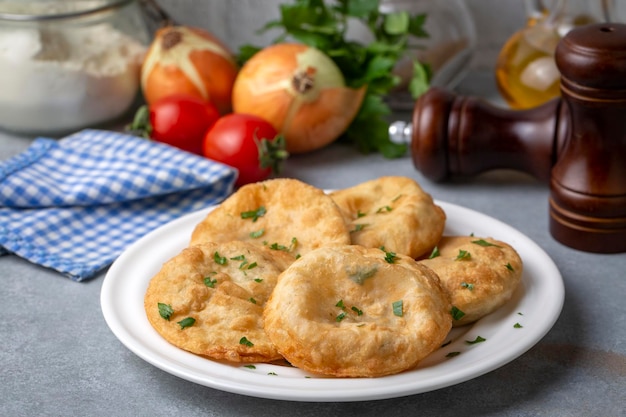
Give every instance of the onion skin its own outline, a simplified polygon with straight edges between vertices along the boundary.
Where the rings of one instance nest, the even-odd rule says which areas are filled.
[[[231,94],[233,85],[238,72],[238,68],[231,53],[221,41],[206,31],[196,28],[181,26],[170,26],[158,30],[142,65],[141,82],[144,98],[149,105],[167,96],[178,94],[191,95],[213,103],[217,107],[221,114],[226,114],[232,110]]]
[[[271,123],[285,138],[287,151],[294,154],[307,152],[324,147],[337,139],[347,128],[359,110],[366,91],[365,87],[354,89],[346,87],[344,78],[339,69],[329,57],[315,48],[303,44],[283,43],[265,48],[253,56],[241,69],[234,84],[232,97],[234,112],[252,114],[263,118]]]

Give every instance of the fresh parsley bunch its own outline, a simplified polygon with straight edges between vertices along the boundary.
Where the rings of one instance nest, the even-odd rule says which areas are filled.
[[[401,80],[392,73],[394,66],[407,53],[409,36],[424,38],[429,36],[424,29],[426,14],[410,15],[404,11],[385,13],[380,11],[379,0],[337,0],[330,2],[319,0],[295,0],[293,4],[280,5],[280,19],[266,23],[260,32],[278,28],[282,33],[273,42],[278,43],[291,39],[316,48],[328,55],[338,66],[343,73],[347,86],[355,89],[367,85],[367,91],[362,105],[355,118],[341,138],[352,142],[364,153],[378,151],[390,159],[405,154],[407,146],[392,143],[389,138],[387,116],[392,112],[384,98]],[[414,62],[413,78],[408,86],[414,98],[427,90],[431,72],[427,66]],[[346,34],[350,20],[361,21],[370,31],[374,40],[367,44],[347,39]],[[240,49],[238,58],[241,65],[262,48],[246,44]]]

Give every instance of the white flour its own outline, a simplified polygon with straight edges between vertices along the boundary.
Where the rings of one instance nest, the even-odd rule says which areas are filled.
[[[102,23],[95,26],[46,29],[34,27],[0,27],[0,128],[25,133],[47,133],[60,132],[90,126],[110,120],[124,113],[135,99],[139,86],[140,65],[146,48],[139,42],[113,28],[110,24]]]

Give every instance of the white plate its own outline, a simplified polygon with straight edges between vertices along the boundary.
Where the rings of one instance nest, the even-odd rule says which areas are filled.
[[[179,253],[187,245],[192,230],[208,211],[196,212],[180,218],[150,233],[127,249],[111,267],[104,280],[101,293],[101,306],[105,320],[118,339],[130,350],[146,361],[163,370],[186,380],[220,390],[263,398],[304,401],[354,401],[392,398],[431,391],[472,379],[500,367],[521,355],[538,342],[551,328],[560,314],[564,299],[563,281],[555,264],[539,246],[519,231],[493,218],[463,207],[438,201],[447,214],[446,235],[475,235],[481,237],[493,237],[507,242],[517,249],[525,264],[521,285],[507,305],[476,323],[452,330],[449,343],[425,359],[416,369],[387,377],[347,379],[341,378],[326,378],[311,376],[296,368],[264,364],[257,364],[255,369],[213,361],[187,352],[170,345],[151,327],[144,312],[143,299],[149,281],[158,271],[164,261]],[[474,340],[478,336],[485,338],[485,342],[469,345],[466,341]],[[454,357],[447,356],[451,352],[461,352]]]

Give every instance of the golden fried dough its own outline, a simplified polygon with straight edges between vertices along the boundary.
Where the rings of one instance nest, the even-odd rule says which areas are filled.
[[[263,307],[275,286],[276,280],[282,269],[275,265],[272,254],[269,250],[244,242],[233,241],[226,243],[207,243],[189,247],[163,265],[162,269],[151,279],[144,300],[144,306],[149,321],[159,334],[172,344],[188,351],[213,358],[237,362],[268,362],[282,358],[265,333],[262,316]]]
[[[451,328],[451,321],[449,297],[432,271],[406,256],[392,254],[379,249],[365,248],[355,244],[337,247],[317,249],[301,257],[282,273],[264,311],[265,330],[278,350],[292,365],[310,372],[339,377],[373,377],[397,373],[416,366],[418,362],[439,347]]]
[[[275,250],[277,256],[287,257],[287,262],[291,263],[295,258],[317,248],[335,244],[350,244],[350,236],[340,210],[331,198],[320,189],[294,179],[274,179],[251,184],[242,187],[206,216],[204,220],[198,224],[192,234],[191,245],[208,241],[221,242],[235,240],[246,241]]]
[[[408,177],[388,176],[361,183],[352,187],[336,191],[330,194],[333,199],[341,208],[350,231],[352,243],[372,248],[383,247],[387,250],[417,258],[432,249],[442,236],[446,217],[444,211],[434,203],[432,197],[421,189],[418,183]]]
[[[466,315],[452,323],[456,327],[473,322],[491,313],[508,301],[517,287],[521,279],[523,268],[522,260],[514,249],[506,243],[490,238],[482,238],[467,236],[442,237],[438,245],[439,256],[418,261],[430,268],[439,276],[442,283],[450,293],[452,305]]]

